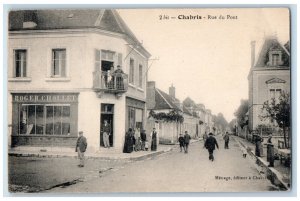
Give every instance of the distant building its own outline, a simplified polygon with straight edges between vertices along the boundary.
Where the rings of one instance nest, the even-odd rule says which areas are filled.
[[[171,86],[169,89],[169,95],[156,87],[154,81],[149,81],[147,85],[147,105],[148,115],[150,112],[154,112],[157,114],[161,113],[167,114],[173,111],[177,112],[180,115],[184,118],[183,122],[159,120],[153,118],[149,118],[149,114],[147,121],[147,130],[151,131],[153,127],[156,127],[158,131],[161,144],[162,143],[176,143],[180,133],[184,134],[184,131],[188,131],[192,137],[196,137],[196,123],[198,119],[194,117],[192,113],[175,97],[175,87]]]
[[[139,42],[115,10],[105,9],[92,10],[26,10],[10,11],[9,16],[8,47],[8,120],[11,130],[10,136],[12,146],[49,146],[74,147],[79,130],[83,130],[88,142],[88,150],[99,150],[103,145],[103,141],[101,129],[103,123],[106,119],[111,126],[110,144],[117,150],[121,151],[123,146],[125,133],[128,128],[144,128],[146,116],[146,71],[150,55]],[[118,64],[122,68],[117,70]]]
[[[255,57],[255,53],[256,49],[254,40],[251,44],[251,66],[250,71],[248,76],[249,88],[249,119],[248,124],[250,132],[251,131],[256,129],[258,125],[264,124],[272,127],[276,126],[276,122],[267,121],[263,121],[260,117],[262,110],[262,106],[265,101],[273,99],[278,100],[278,99],[282,91],[290,92],[290,54],[289,41],[284,45],[279,43],[276,37],[267,37],[259,52],[257,60]]]

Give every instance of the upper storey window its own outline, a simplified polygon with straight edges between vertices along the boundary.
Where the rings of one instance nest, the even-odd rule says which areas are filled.
[[[18,50],[14,50],[14,77],[27,77],[27,50],[25,49],[16,49]]]
[[[52,62],[51,73],[51,77],[66,77],[66,49],[53,49],[52,52]]]

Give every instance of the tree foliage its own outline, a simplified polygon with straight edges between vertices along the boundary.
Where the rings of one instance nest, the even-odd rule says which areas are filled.
[[[227,121],[224,117],[222,113],[218,113],[218,115],[213,115],[215,125],[219,127],[219,126],[221,127],[224,132],[227,127],[228,127],[228,123]]]
[[[152,117],[153,118],[157,120],[161,120],[169,122],[178,122],[182,123],[184,121],[184,117],[176,110],[173,110],[167,113],[163,112],[155,113],[152,109],[149,113],[149,117],[148,118]]]
[[[283,91],[278,99],[278,101],[274,98],[269,101],[266,101],[263,105],[262,112],[263,110],[263,115],[259,115],[261,119],[269,119],[275,121],[279,127],[283,129],[284,136],[285,146],[287,145],[286,140],[286,129],[291,126],[290,125],[290,94]]]
[[[249,103],[248,100],[241,100],[241,103],[239,107],[235,112],[234,115],[236,116],[238,125],[242,128],[246,125],[248,124],[248,118],[247,120],[246,114],[248,111],[248,107]]]

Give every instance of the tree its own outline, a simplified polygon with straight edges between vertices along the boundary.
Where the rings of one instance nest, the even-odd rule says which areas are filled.
[[[228,126],[228,123],[224,117],[222,113],[218,113],[217,117],[216,115],[213,115],[213,119],[215,124],[217,127],[221,127],[223,132],[225,131]]]
[[[246,125],[248,125],[248,120],[247,122],[246,114],[248,111],[248,104],[249,106],[248,100],[243,100],[242,98],[239,108],[235,111],[234,115],[236,116],[238,125],[242,128]]]
[[[279,127],[283,129],[285,147],[287,147],[286,134],[286,129],[290,127],[290,94],[283,91],[278,99],[278,101],[274,98],[269,101],[264,102],[262,110],[264,114],[259,116],[263,119],[270,119],[273,121],[275,120]]]

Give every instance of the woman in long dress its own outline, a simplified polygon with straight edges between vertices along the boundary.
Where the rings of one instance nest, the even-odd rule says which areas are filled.
[[[150,136],[151,138],[151,151],[156,151],[157,149],[157,133],[155,128],[153,128],[153,130]]]
[[[125,139],[123,153],[131,153],[133,151],[134,139],[134,135],[131,128],[130,127],[128,131],[125,135]]]

